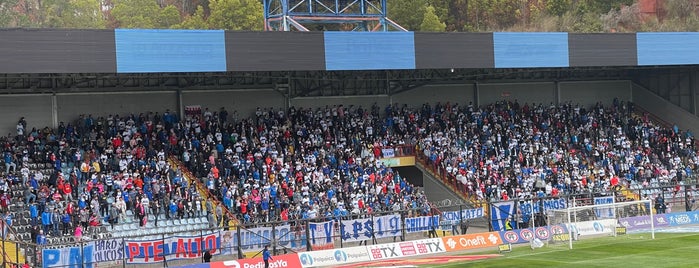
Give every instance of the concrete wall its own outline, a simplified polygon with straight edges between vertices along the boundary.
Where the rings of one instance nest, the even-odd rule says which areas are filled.
[[[10,133],[16,136],[16,127],[17,123],[21,117],[25,117],[28,127],[27,131],[30,131],[32,127],[42,128],[46,126],[53,126],[52,99],[51,95],[45,94],[43,95],[0,95],[0,111],[2,111],[2,115],[0,118],[0,136],[4,136]]]
[[[488,104],[499,101],[505,100],[509,100],[513,101],[517,100],[521,104],[530,103],[540,104],[540,103],[548,105],[552,102],[556,102],[555,95],[555,83],[551,82],[544,82],[542,83],[495,83],[491,84],[483,83],[478,85],[478,101],[479,105]]]
[[[177,95],[175,91],[146,91],[142,92],[95,93],[64,93],[56,95],[58,105],[57,109],[58,121],[70,122],[78,118],[80,114],[92,114],[95,118],[101,116],[106,116],[110,114],[118,114],[121,116],[127,115],[132,113],[137,115],[143,112],[157,112],[162,114],[167,109],[173,111],[177,111]]]
[[[683,130],[689,130],[696,135],[699,131],[699,117],[692,114],[646,89],[638,85],[632,85],[633,95],[633,101],[637,106],[654,115],[669,124],[676,124]]]
[[[370,108],[375,102],[383,110],[389,103],[389,97],[386,95],[379,95],[377,96],[350,96],[328,97],[310,97],[294,98],[290,99],[290,105],[295,107],[312,108],[317,108],[322,107],[343,104],[346,108],[353,104],[355,107],[360,106],[364,108]]]
[[[407,91],[396,94],[391,96],[391,103],[406,104],[410,107],[419,107],[425,103],[431,103],[433,104],[439,102],[445,103],[446,102],[457,103],[463,106],[468,105],[470,101],[475,103],[474,96],[474,84],[447,84],[443,85],[429,85],[420,87]]]
[[[631,100],[631,81],[580,81],[578,82],[559,82],[559,98],[560,102],[567,102],[578,103],[585,106],[593,105],[599,102],[606,106],[611,105],[614,98],[625,101]]]
[[[217,111],[224,106],[229,113],[236,110],[241,117],[246,117],[254,113],[257,107],[264,108],[268,108],[272,107],[276,109],[286,107],[286,99],[282,94],[271,89],[267,90],[261,89],[257,90],[186,90],[182,91],[182,105],[186,106],[193,105],[199,105],[203,108],[208,108],[212,111]]]

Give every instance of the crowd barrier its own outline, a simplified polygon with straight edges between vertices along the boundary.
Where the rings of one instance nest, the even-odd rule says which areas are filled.
[[[48,267],[57,267],[136,266],[162,263],[162,267],[180,261],[199,262],[206,250],[212,250],[212,256],[237,256],[246,261],[261,256],[261,252],[266,245],[276,254],[313,252],[310,256],[315,256],[329,250],[348,248],[355,245],[380,244],[393,241],[411,244],[410,239],[424,238],[428,232],[440,230],[449,231],[461,222],[484,217],[483,208],[476,208],[457,211],[445,211],[438,215],[418,216],[420,212],[411,210],[391,212],[381,215],[363,215],[362,217],[307,221],[274,222],[256,226],[239,226],[158,235],[145,237],[133,237],[102,239],[62,245],[34,246],[36,254],[35,262],[37,266]],[[346,251],[348,258],[354,258],[356,252]],[[423,244],[414,244],[420,253],[423,249]],[[436,244],[426,244],[428,248]]]
[[[529,243],[536,239],[547,242],[565,242],[571,239],[569,232],[573,233],[574,237],[612,234],[617,226],[624,226],[630,231],[641,231],[650,228],[650,216],[635,216],[617,219],[599,219],[566,224],[550,225],[499,231],[472,233],[433,238],[336,248],[327,237],[332,225],[326,222],[314,223],[310,229],[317,234],[305,239],[305,243],[318,245],[324,243],[330,247],[323,249],[319,248],[305,249],[308,244],[301,243],[295,246],[289,246],[299,251],[285,254],[279,251],[271,262],[271,267],[309,267],[332,266],[381,260],[469,250],[493,248],[506,244],[514,244]],[[146,264],[181,259],[195,259],[198,263],[203,255],[204,250],[211,250],[213,255],[231,259],[231,251],[238,248],[255,251],[260,250],[270,241],[244,241],[232,239],[231,234],[240,232],[220,230],[194,235],[179,234],[158,239],[115,239],[92,241],[64,247],[49,247],[41,249],[42,267],[84,267],[88,268],[124,264]],[[678,212],[653,216],[655,228],[699,224],[699,212]],[[264,267],[262,258],[258,255],[254,257],[201,264],[187,265],[181,267],[228,267],[253,268]],[[280,229],[268,233],[270,235],[287,231]],[[351,221],[349,225],[358,226],[358,221]],[[347,239],[356,239],[352,231]],[[386,220],[394,215],[387,215]],[[375,232],[379,233],[379,226]]]

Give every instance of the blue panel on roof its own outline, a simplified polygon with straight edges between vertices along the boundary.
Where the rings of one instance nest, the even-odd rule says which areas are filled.
[[[122,73],[178,72],[226,72],[225,40],[224,31],[220,30],[144,30],[116,29],[115,33],[117,60],[117,72]]]
[[[327,70],[371,70],[394,69],[415,69],[415,55],[414,34],[410,32],[324,32],[326,66]]]
[[[569,67],[568,38],[568,33],[493,33],[494,45],[495,68],[525,68],[548,67]]]
[[[693,32],[668,32],[664,33],[636,33],[637,43],[638,65],[674,65],[699,64],[699,33]]]

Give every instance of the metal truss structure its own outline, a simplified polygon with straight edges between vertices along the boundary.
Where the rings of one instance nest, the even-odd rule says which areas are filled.
[[[407,30],[386,17],[386,0],[264,0],[265,31],[311,31],[318,30],[325,31],[329,30],[350,31],[388,31],[392,30],[403,31]]]

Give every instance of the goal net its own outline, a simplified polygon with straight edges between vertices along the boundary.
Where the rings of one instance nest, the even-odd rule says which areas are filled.
[[[580,206],[574,206],[563,209],[547,210],[548,226],[560,225],[566,227],[567,234],[560,234],[552,240],[553,243],[564,242],[572,249],[574,241],[587,238],[610,236],[634,239],[654,239],[655,235],[655,225],[653,220],[652,200],[641,200],[617,203]],[[575,204],[575,200],[571,203]]]

